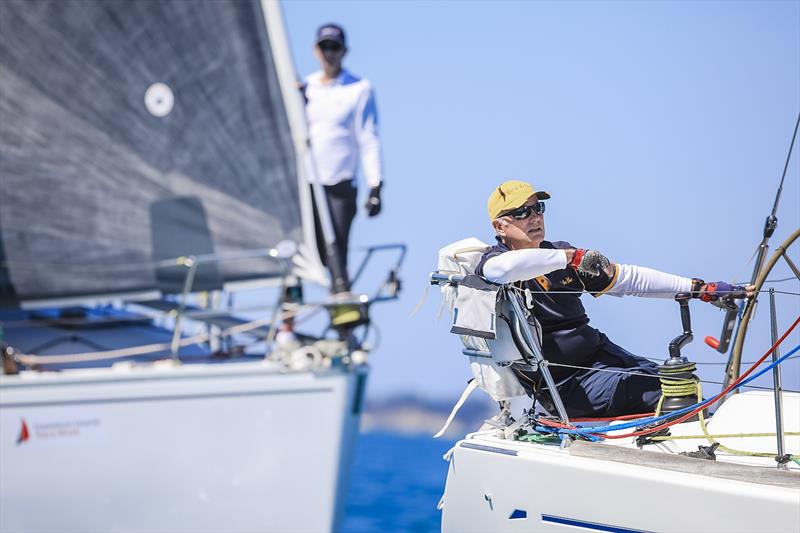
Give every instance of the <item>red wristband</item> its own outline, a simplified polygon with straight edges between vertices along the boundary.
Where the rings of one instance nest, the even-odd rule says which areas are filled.
[[[587,250],[581,249],[576,249],[572,260],[569,265],[571,267],[577,270]]]

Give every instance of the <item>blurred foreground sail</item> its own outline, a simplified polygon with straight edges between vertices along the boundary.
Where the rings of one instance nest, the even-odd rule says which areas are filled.
[[[340,520],[367,372],[365,350],[349,328],[333,339],[298,334],[282,347],[272,344],[281,322],[314,310],[300,299],[297,281],[328,283],[316,252],[310,186],[303,170],[307,158],[302,105],[277,2],[176,0],[155,2],[31,1],[0,2],[0,305],[0,340],[4,375],[0,376],[0,531],[218,530],[335,531]],[[261,317],[245,319],[230,313],[234,290],[256,283],[272,287],[279,300],[264,307]],[[391,299],[394,294],[355,298],[363,325],[372,301]]]

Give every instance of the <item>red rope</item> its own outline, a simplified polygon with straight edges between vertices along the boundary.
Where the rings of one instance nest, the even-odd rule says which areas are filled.
[[[672,421],[669,421],[650,429],[619,435],[594,435],[611,439],[615,439],[632,437],[650,434],[660,430],[682,422],[690,418],[709,406],[717,402],[746,378],[778,347],[800,322],[800,315],[789,328],[767,352],[758,360],[743,374],[728,386],[705,405],[697,408],[690,412]]]
[[[596,437],[612,439],[618,439],[650,434],[671,426],[682,422],[690,418],[709,406],[717,402],[740,383],[748,377],[788,336],[800,322],[800,316],[799,316],[788,329],[764,355],[759,359],[743,374],[718,394],[709,402],[678,418],[672,421],[665,422],[655,427],[640,431],[628,433],[620,435],[590,434]],[[633,419],[648,415],[625,415],[621,417],[589,419],[575,419],[574,422],[585,421],[593,421]],[[539,421],[544,425],[565,429],[579,429],[573,426],[543,419]]]
[[[571,419],[571,422],[594,422],[615,421],[630,420],[639,418],[643,418],[652,416],[656,413],[650,412],[651,413],[646,413],[623,415],[614,417],[596,418],[575,418]]]

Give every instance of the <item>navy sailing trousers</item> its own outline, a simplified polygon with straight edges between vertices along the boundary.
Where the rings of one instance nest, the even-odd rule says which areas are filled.
[[[636,356],[610,341],[605,335],[601,334],[601,344],[594,357],[591,370],[582,370],[559,385],[558,390],[570,417],[606,417],[651,412],[655,409],[661,394],[660,383],[657,377],[658,365],[650,360]]]

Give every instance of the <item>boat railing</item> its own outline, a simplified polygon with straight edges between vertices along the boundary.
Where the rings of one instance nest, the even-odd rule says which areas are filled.
[[[373,258],[379,253],[384,252],[397,251],[398,255],[391,268],[387,284],[392,278],[396,281],[399,270],[407,254],[407,245],[400,243],[375,245],[363,248],[365,254],[351,281],[354,285],[360,279],[366,268]],[[397,288],[399,291],[399,284]],[[377,298],[378,294],[374,297]]]
[[[170,345],[170,351],[173,358],[177,360],[180,347],[183,327],[183,320],[185,316],[189,298],[192,291],[197,270],[201,265],[252,259],[271,259],[279,264],[281,271],[281,289],[278,301],[273,312],[269,337],[273,333],[276,327],[279,314],[279,309],[283,302],[284,294],[288,279],[291,274],[291,261],[297,250],[296,243],[289,241],[283,241],[273,248],[264,249],[246,250],[221,254],[213,253],[184,256],[163,260],[156,262],[155,267],[165,267],[178,266],[186,269],[178,306],[174,311],[174,323],[172,339]]]
[[[186,256],[157,262],[157,266],[179,266],[187,269],[184,279],[178,307],[174,310],[175,318],[171,348],[172,358],[177,358],[181,342],[183,317],[187,317],[186,310],[197,270],[201,265],[232,261],[264,258],[275,260],[281,267],[281,285],[277,302],[274,307],[268,333],[266,337],[268,341],[273,338],[281,317],[280,310],[286,302],[286,289],[293,274],[291,265],[298,248],[291,242],[281,242],[274,248],[263,250],[247,250],[238,252],[221,254],[205,254]],[[394,300],[398,298],[401,285],[399,277],[399,270],[406,256],[407,248],[405,244],[398,243],[371,246],[366,248],[366,253],[353,278],[353,282],[357,281],[365,271],[372,258],[379,252],[397,251],[398,255],[392,265],[386,278],[372,295],[355,295],[344,298],[332,298],[317,302],[306,303],[306,307],[320,307],[355,306],[366,307],[374,303]]]
[[[390,269],[388,276],[372,295],[354,295],[344,298],[330,298],[295,306],[289,312],[285,309],[287,301],[287,288],[298,278],[293,266],[297,248],[295,244],[287,241],[279,243],[275,248],[242,250],[234,252],[189,255],[147,262],[148,267],[161,268],[180,267],[185,271],[180,281],[181,291],[175,294],[175,300],[161,299],[128,299],[124,301],[172,317],[173,324],[169,350],[173,359],[178,359],[180,349],[189,344],[200,342],[210,342],[215,338],[224,338],[243,333],[254,334],[269,342],[273,341],[281,321],[287,313],[292,315],[321,308],[332,308],[338,306],[357,306],[364,309],[375,303],[396,300],[400,290],[399,270],[406,255],[406,246],[402,244],[379,245],[367,248],[367,253],[358,270],[358,277],[364,272],[369,261],[377,252],[394,250],[399,252]],[[234,317],[229,310],[225,311],[200,308],[189,305],[198,269],[204,265],[266,258],[279,265],[280,288],[276,302],[267,306],[250,307],[241,311],[272,310],[269,317],[251,321]],[[103,351],[65,356],[44,356],[14,353],[14,357],[24,364],[35,367],[51,363],[96,361],[142,355],[165,349],[160,343],[141,347]],[[198,321],[210,327],[207,333],[183,338],[184,320]],[[220,331],[216,334],[211,334],[211,326],[218,326]],[[122,294],[107,298],[125,298]],[[78,321],[70,321],[71,326],[77,325]]]

